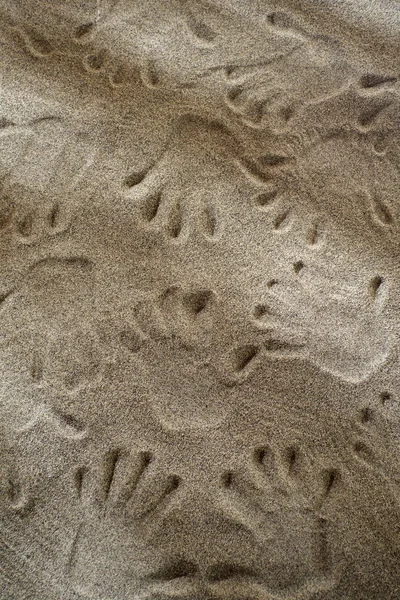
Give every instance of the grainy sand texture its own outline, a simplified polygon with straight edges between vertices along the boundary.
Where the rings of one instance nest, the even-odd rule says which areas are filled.
[[[400,3],[395,0],[0,0],[0,600],[400,600]]]

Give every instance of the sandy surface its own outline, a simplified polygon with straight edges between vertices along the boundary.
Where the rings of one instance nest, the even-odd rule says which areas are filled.
[[[0,600],[393,600],[400,599],[400,371],[399,364],[400,316],[400,6],[397,0],[288,0],[284,2],[247,0],[1,0],[0,11]]]

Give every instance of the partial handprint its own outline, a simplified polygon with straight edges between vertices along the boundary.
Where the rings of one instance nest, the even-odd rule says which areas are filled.
[[[1,164],[0,189],[0,231],[11,247],[23,245],[30,246],[49,243],[54,237],[58,239],[69,232],[73,218],[73,210],[68,200],[69,196],[79,194],[79,187],[93,161],[93,155],[89,154],[86,146],[78,137],[67,131],[58,117],[38,117],[22,126],[9,125],[10,133],[2,141],[2,145],[5,149],[7,159],[7,143],[13,142],[13,146],[17,149],[19,138],[26,139],[23,149],[14,163],[10,169]],[[28,176],[33,170],[35,178]],[[73,141],[65,140],[68,135]],[[40,170],[41,176],[36,175]]]
[[[400,465],[397,455],[400,438],[397,425],[400,413],[400,407],[396,394],[385,390],[374,396],[362,407],[353,422],[350,454],[346,456],[348,464],[354,469],[354,460],[360,469],[368,471],[390,488],[393,496],[400,508]]]
[[[18,443],[6,443],[3,438],[0,448],[0,503],[5,513],[10,520],[16,517],[21,519],[29,515],[34,508],[35,502],[35,498],[32,492],[33,486],[32,478],[26,476],[29,470],[21,466],[21,456],[18,456]]]
[[[228,87],[225,100],[227,106],[232,112],[240,117],[244,124],[254,129],[268,129],[277,134],[286,132],[304,106],[335,94],[350,81],[351,70],[345,62],[339,65],[337,55],[319,39],[315,39],[304,32],[292,33],[296,28],[289,13],[273,13],[269,25],[272,30],[281,31],[283,35],[297,39],[297,43],[285,53],[279,54],[266,63],[233,68],[226,71],[226,82]]]

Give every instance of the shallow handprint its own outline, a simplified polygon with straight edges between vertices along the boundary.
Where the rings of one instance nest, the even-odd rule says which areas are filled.
[[[227,74],[228,89],[225,102],[229,109],[241,118],[244,124],[254,129],[267,129],[277,133],[283,133],[289,129],[298,113],[307,105],[335,94],[351,80],[351,69],[344,63],[338,65],[336,54],[319,40],[312,38],[301,32],[294,47],[264,64],[244,66],[231,69]],[[289,25],[280,29],[286,31],[288,36],[292,36]],[[273,29],[277,29],[277,24],[270,24]],[[285,15],[289,21],[289,15]]]

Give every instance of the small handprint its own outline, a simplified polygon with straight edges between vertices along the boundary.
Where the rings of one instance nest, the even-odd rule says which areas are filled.
[[[218,425],[229,409],[229,404],[226,397],[227,392],[212,369],[213,361],[212,357],[218,355],[221,335],[214,325],[223,319],[221,308],[216,294],[211,290],[202,288],[186,289],[177,285],[171,285],[159,293],[138,302],[133,312],[135,317],[120,333],[119,342],[123,349],[137,359],[136,366],[137,375],[145,380],[150,405],[164,427],[168,429],[213,427]]]
[[[257,328],[267,330],[272,337],[287,343],[297,345],[298,355],[309,359],[320,367],[346,380],[355,382],[363,380],[385,360],[390,348],[390,343],[380,313],[387,294],[387,284],[381,276],[375,276],[363,286],[347,285],[309,267],[302,260],[294,262],[292,276],[284,281],[277,281],[269,288],[265,303],[261,303],[254,307],[254,322]]]
[[[93,265],[87,258],[81,256],[62,259],[50,258],[34,263],[2,303],[4,330],[5,339],[9,339],[9,348],[13,348],[17,355],[21,374],[28,373],[29,383],[39,388],[47,387],[65,393],[77,393],[99,381],[102,377],[108,354],[93,316],[93,289],[90,289],[89,281],[93,282]],[[13,318],[18,312],[18,328]],[[32,305],[36,310],[32,316]]]
[[[357,382],[363,380],[385,360],[390,350],[391,342],[385,327],[385,310],[389,296],[389,283],[387,277],[364,268],[356,277],[345,277],[353,269],[345,252],[337,251],[336,264],[332,267],[329,260],[328,229],[329,222],[319,214],[299,219],[298,209],[289,202],[287,194],[279,191],[279,187],[272,187],[256,196],[254,205],[263,215],[275,239],[279,236],[289,236],[290,254],[296,258],[285,265],[277,255],[277,267],[266,282],[265,291],[260,301],[254,304],[251,311],[252,324],[257,331],[265,333],[264,343],[257,340],[257,347],[265,354],[304,358],[344,380]]]

